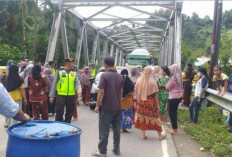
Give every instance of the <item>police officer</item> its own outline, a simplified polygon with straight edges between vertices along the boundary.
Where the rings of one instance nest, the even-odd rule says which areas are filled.
[[[90,68],[91,72],[91,77],[94,78],[96,77],[96,72],[95,65],[93,63],[91,66],[91,70]]]
[[[51,90],[49,95],[50,99],[50,102],[53,103],[54,101],[55,94],[57,93],[56,102],[56,115],[55,120],[58,121],[63,121],[69,123],[71,122],[71,119],[73,115],[75,106],[75,99],[76,91],[79,95],[81,92],[81,87],[80,82],[75,71],[73,71],[74,67],[74,59],[72,58],[67,58],[69,59],[65,59],[65,65],[64,69],[60,69],[57,73],[54,79]],[[65,120],[63,120],[64,111],[64,107],[66,107]]]

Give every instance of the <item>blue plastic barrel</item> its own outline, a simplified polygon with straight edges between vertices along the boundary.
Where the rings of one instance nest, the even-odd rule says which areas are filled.
[[[9,157],[80,157],[80,136],[82,132],[81,129],[73,125],[66,123],[54,121],[32,121],[27,123],[21,123],[10,126],[7,131],[9,136],[8,140],[6,156]]]

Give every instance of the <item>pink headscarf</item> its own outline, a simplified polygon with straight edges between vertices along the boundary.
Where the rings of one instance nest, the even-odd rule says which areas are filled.
[[[135,92],[138,96],[139,97],[143,100],[146,101],[148,96],[149,96],[157,92],[158,92],[158,87],[156,82],[152,76],[152,69],[149,67],[145,67],[141,76],[137,81],[136,85],[135,86]]]
[[[81,80],[81,84],[90,86],[91,84],[90,80],[89,80],[91,77],[90,70],[89,72],[89,67],[86,66],[84,72],[82,73]],[[87,70],[88,68],[88,72]]]
[[[177,82],[179,87],[183,88],[182,73],[181,69],[180,69],[179,65],[175,64],[173,64],[173,65],[169,67],[170,72],[172,77],[174,77],[175,78]]]

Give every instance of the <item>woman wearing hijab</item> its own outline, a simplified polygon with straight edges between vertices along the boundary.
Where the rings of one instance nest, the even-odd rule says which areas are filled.
[[[124,69],[121,72],[121,74],[123,78],[124,83],[123,87],[122,100],[122,104],[121,108],[122,110],[121,115],[122,113],[121,120],[121,132],[128,132],[127,129],[131,129],[132,127],[132,117],[133,99],[133,94],[132,96],[134,89],[134,85],[133,83],[128,76],[129,75],[128,70]]]
[[[153,76],[154,78],[158,83],[161,77],[162,79],[161,67],[159,66],[154,66],[154,70],[153,73],[154,71]]]
[[[4,81],[4,85],[6,89],[11,97],[20,107],[22,110],[22,100],[24,97],[24,103],[27,104],[24,87],[24,84],[22,78],[19,76],[18,71],[19,69],[17,65],[11,65],[9,68],[8,76],[6,77]],[[7,127],[10,125],[17,123],[18,122],[12,119],[6,119],[5,124],[4,126]]]
[[[159,106],[158,91],[158,87],[156,81],[153,79],[152,74],[152,69],[149,67],[145,67],[143,71],[142,76],[138,79],[136,84],[135,87],[135,93],[136,93],[138,97],[137,114],[135,124],[135,128],[137,128],[141,130],[142,136],[142,140],[146,139],[145,132],[147,130],[152,130],[157,131],[159,136],[159,140],[161,140],[165,139],[167,135],[163,135],[161,134],[162,130],[162,127],[161,122],[159,118],[160,107]]]
[[[132,67],[131,70],[131,80],[133,83],[135,85],[138,79],[141,75],[141,73],[139,67]],[[137,103],[137,96],[134,92],[133,94],[133,101],[134,107],[133,105],[132,112],[133,112],[132,115],[132,121],[134,124],[135,120],[135,116]]]
[[[136,82],[140,76],[141,74],[140,69],[137,67],[132,67],[131,70],[131,80],[135,85],[136,83]]]
[[[34,65],[32,69],[32,74],[28,77],[29,93],[29,101],[32,103],[33,117],[34,120],[39,120],[40,118],[40,113],[42,116],[42,120],[48,120],[48,114],[47,95],[46,96],[47,89],[47,85],[45,76],[42,76],[41,73],[41,67],[38,65]]]
[[[181,99],[183,91],[182,74],[181,70],[177,64],[175,64],[171,66],[170,65],[169,69],[171,76],[170,80],[169,81],[166,85],[165,87],[168,91],[169,89],[169,114],[172,126],[172,129],[168,129],[167,132],[172,134],[176,134],[177,132],[177,127],[178,129],[177,122],[177,114],[178,106],[181,101]]]
[[[53,81],[54,79],[54,75],[52,73],[52,69],[50,68],[46,68],[45,71],[45,75],[47,86],[47,97],[49,97],[49,93],[52,86]],[[48,113],[52,113],[53,116],[55,113],[55,101],[52,103],[50,103],[49,98],[47,102],[48,104]]]
[[[31,74],[31,73],[33,66],[32,64],[28,64],[24,70],[19,74],[21,78],[23,78],[25,86],[25,92],[27,101],[27,105],[26,105],[23,103],[22,105],[23,111],[29,115],[31,117],[33,117],[32,112],[32,105],[29,100],[29,95],[28,82],[28,78]]]
[[[91,78],[91,76],[90,72],[89,67],[86,66],[83,73],[82,74],[81,78],[82,94],[82,98],[85,105],[87,106],[89,105],[90,93],[91,83],[89,79]]]

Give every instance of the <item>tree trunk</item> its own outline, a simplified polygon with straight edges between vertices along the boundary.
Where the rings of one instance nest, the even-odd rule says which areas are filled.
[[[21,1],[21,16],[22,22],[21,20],[22,30],[22,48],[24,53],[24,57],[27,57],[26,47],[25,43],[26,45],[25,41],[26,39],[26,35],[25,20],[25,10],[26,6],[25,1]]]
[[[38,13],[38,0],[35,0],[35,4],[34,17],[34,31],[33,35],[34,37],[33,50],[34,54],[33,58],[34,62],[36,62],[38,58],[37,47],[37,39],[38,25],[37,15]]]

